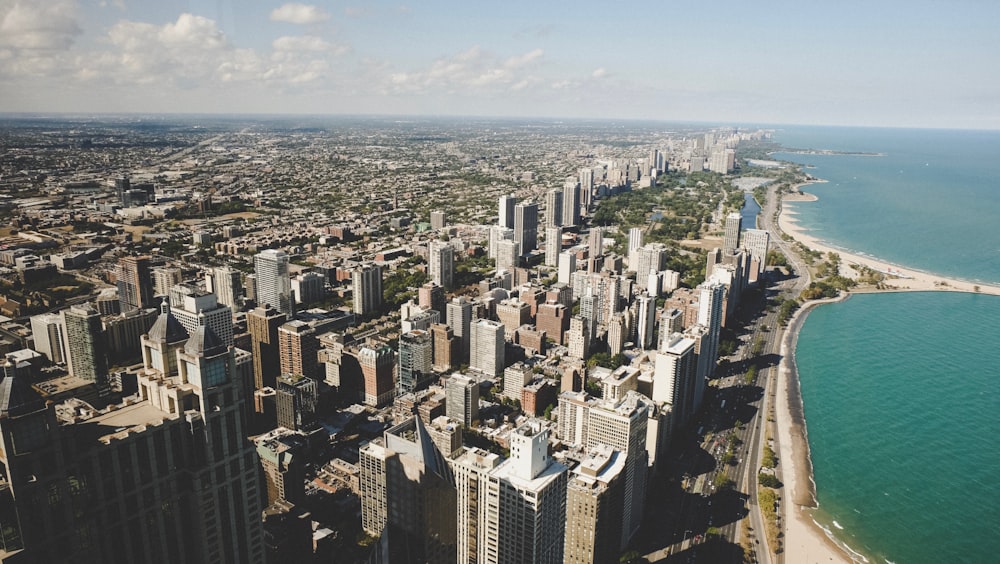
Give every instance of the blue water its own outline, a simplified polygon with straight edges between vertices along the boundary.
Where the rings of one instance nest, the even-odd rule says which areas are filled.
[[[860,251],[892,263],[952,277],[1000,284],[1000,161],[1000,132],[798,127],[779,130],[774,137],[786,147],[881,153],[885,156],[808,155],[779,153],[775,157],[816,167],[805,171],[829,182],[804,188],[819,197],[819,202],[791,204],[801,223],[820,239],[847,250]]]
[[[852,547],[877,559],[895,562],[996,562],[1000,553],[1000,480],[995,479],[1000,457],[1000,386],[1000,297],[973,294],[913,293],[852,296],[847,302],[820,307],[811,313],[799,338],[796,353],[820,509],[815,516]],[[886,153],[884,157],[795,155],[779,154],[777,158],[815,165],[808,173],[830,182],[805,188],[819,196],[819,202],[794,204],[800,222],[820,238],[842,248],[863,252],[899,265],[954,277],[995,283],[1000,281],[1000,225],[1000,133],[804,127],[781,130],[775,138],[787,147]]]

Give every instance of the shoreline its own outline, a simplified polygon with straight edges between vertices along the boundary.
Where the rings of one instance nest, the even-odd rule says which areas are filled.
[[[832,531],[815,520],[813,513],[819,508],[808,439],[808,433],[795,358],[795,350],[799,332],[810,312],[817,306],[848,300],[853,293],[863,294],[926,291],[975,293],[1000,296],[1000,286],[956,279],[910,269],[834,247],[809,234],[796,220],[794,211],[783,206],[787,202],[811,202],[820,199],[813,194],[800,191],[802,187],[826,180],[814,179],[793,187],[793,193],[783,195],[775,223],[781,231],[808,248],[825,253],[834,252],[841,256],[841,275],[858,280],[860,273],[852,265],[862,265],[877,271],[897,273],[907,277],[887,275],[880,288],[870,287],[855,288],[835,298],[807,301],[793,314],[782,337],[776,387],[775,419],[777,452],[784,482],[785,516],[783,528],[785,559],[790,562],[869,562],[869,558],[851,548]]]

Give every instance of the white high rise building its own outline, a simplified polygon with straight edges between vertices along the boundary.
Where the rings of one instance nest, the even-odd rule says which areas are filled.
[[[451,289],[453,286],[454,270],[454,249],[448,242],[442,241],[432,241],[429,245],[429,275],[432,282],[446,289]]]
[[[546,228],[557,227],[562,226],[563,216],[563,191],[559,189],[554,189],[546,193],[546,207],[545,224]]]
[[[243,292],[240,272],[228,266],[211,268],[206,275],[206,289],[216,295],[219,303],[235,309],[241,305],[241,300]]]
[[[46,356],[52,363],[61,364],[66,362],[65,326],[61,315],[57,313],[45,313],[30,317],[30,322],[34,344],[34,350]]]
[[[656,345],[654,334],[656,326],[656,301],[654,297],[647,294],[644,294],[637,297],[637,344],[638,348],[645,350],[653,349]]]
[[[519,258],[522,253],[518,242],[513,240],[499,240],[496,245],[496,267],[498,271],[503,270],[510,271],[519,264]]]
[[[671,405],[674,427],[679,428],[692,414],[694,399],[696,371],[695,341],[676,332],[666,340],[662,349],[657,352],[653,377],[653,402]]]
[[[748,277],[750,282],[755,282],[765,270],[767,253],[769,244],[769,234],[766,230],[754,229],[748,229],[743,232],[742,239],[742,246],[751,254],[751,269]]]
[[[287,253],[281,250],[273,249],[267,249],[254,256],[256,287],[256,296],[258,305],[270,305],[290,318],[294,315],[294,300],[292,294],[288,267],[289,263],[289,257]]]
[[[540,421],[531,420],[510,433],[510,457],[490,472],[484,483],[482,517],[480,524],[482,540],[479,544],[479,562],[485,564],[522,563],[558,564],[563,562],[563,546],[565,526],[567,467],[552,460],[548,453],[548,430]]]
[[[358,315],[364,315],[377,311],[382,305],[383,298],[382,279],[382,269],[377,263],[359,265],[352,273],[353,312]]]
[[[649,274],[660,272],[665,267],[667,256],[667,250],[664,244],[658,243],[651,243],[637,249],[635,254],[637,260],[635,264],[630,265],[637,273],[636,283],[638,288],[644,290],[648,288]]]
[[[219,304],[216,295],[185,284],[177,284],[170,289],[169,302],[171,313],[192,336],[199,325],[207,325],[225,346],[232,346],[234,338],[234,328],[232,310],[229,306]]]
[[[633,227],[629,229],[628,238],[628,244],[627,255],[629,262],[629,266],[632,271],[636,270],[638,260],[636,254],[639,248],[643,246],[643,231],[641,227]]]
[[[563,190],[563,208],[562,225],[570,227],[580,223],[579,185],[575,180],[567,180],[564,185]]]
[[[561,252],[562,234],[562,228],[558,226],[545,228],[545,265],[554,267],[558,266],[558,258]]]
[[[703,354],[708,355],[709,371],[704,377],[709,378],[713,376],[718,356],[719,341],[723,320],[723,305],[727,290],[727,285],[717,282],[706,282],[698,286],[700,290],[698,324],[703,325],[708,329],[701,349]]]
[[[513,229],[515,226],[515,213],[516,199],[514,194],[501,196],[499,199],[499,215],[498,224],[499,226]]]
[[[469,367],[493,378],[499,377],[504,369],[505,355],[504,324],[495,321],[484,319],[477,319],[471,326],[470,360]]]
[[[485,497],[489,473],[501,463],[499,455],[477,448],[463,447],[461,453],[450,461],[457,492],[457,541],[458,549],[457,562],[461,564],[477,564],[478,560],[480,539],[486,535],[481,534],[480,526],[484,521],[487,507]]]
[[[559,253],[558,258],[558,273],[557,282],[564,284],[570,284],[572,274],[576,272],[576,254],[570,251],[564,251]]]
[[[500,241],[509,240],[513,241],[514,235],[514,229],[502,226],[491,226],[489,231],[488,258],[497,259],[497,246]]]
[[[475,379],[459,373],[455,373],[450,376],[446,382],[446,414],[449,418],[459,422],[463,425],[470,426],[479,419],[479,382]]]
[[[740,212],[731,212],[726,218],[725,224],[723,248],[724,254],[729,255],[736,251],[740,246],[740,234],[742,218]]]

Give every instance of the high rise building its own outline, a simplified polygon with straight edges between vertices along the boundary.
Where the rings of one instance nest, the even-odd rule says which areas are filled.
[[[432,339],[433,349],[433,359],[432,366],[433,370],[440,372],[447,372],[454,366],[456,366],[455,357],[457,350],[460,346],[460,342],[456,338],[452,329],[448,325],[440,323],[436,323],[431,326],[430,331]]]
[[[589,351],[590,347],[591,332],[589,328],[590,322],[587,318],[579,315],[572,317],[570,321],[570,327],[566,334],[568,353],[570,357],[580,360],[585,359]]]
[[[291,280],[291,285],[293,293],[297,302],[303,304],[309,304],[321,301],[325,298],[326,277],[323,274],[315,272],[306,272],[297,276]]]
[[[164,296],[169,294],[170,289],[173,285],[181,283],[182,279],[182,272],[180,268],[172,267],[160,267],[152,269],[153,285],[153,291],[155,296]]]
[[[765,270],[769,243],[769,234],[766,230],[754,229],[746,229],[742,235],[742,241],[743,247],[751,254],[751,269],[748,277],[750,282],[755,282]]]
[[[629,266],[632,271],[636,270],[638,261],[636,254],[639,248],[643,246],[643,231],[641,227],[633,227],[629,229],[628,238],[628,245],[627,254],[629,262]]]
[[[424,388],[432,381],[434,376],[432,371],[433,359],[433,341],[430,333],[422,330],[414,330],[400,335],[398,344],[399,358],[398,390],[397,395],[411,393]]]
[[[505,345],[504,334],[505,328],[503,324],[495,321],[484,319],[478,319],[471,324],[470,357],[470,368],[494,378],[499,377],[503,370],[505,363]]]
[[[625,457],[623,453],[606,445],[598,445],[591,449],[583,460],[571,473],[567,487],[565,540],[563,563],[591,563],[614,562],[620,553],[621,527],[624,507]]]
[[[459,373],[455,373],[449,377],[446,383],[446,415],[450,418],[461,423],[466,426],[472,426],[473,422],[479,419],[479,384],[477,380],[468,376]]]
[[[509,433],[510,457],[495,468],[485,481],[483,491],[484,508],[480,524],[481,538],[478,561],[484,564],[519,563],[555,564],[563,561],[563,545],[565,529],[567,470],[565,466],[552,460],[548,453],[548,430],[540,421],[531,420]]]
[[[446,301],[444,288],[433,282],[427,282],[418,289],[418,305],[425,310],[433,310],[439,313],[441,318],[446,317]]]
[[[648,464],[648,453],[646,449],[648,420],[650,413],[656,410],[652,401],[636,391],[628,391],[620,401],[605,400],[594,405],[588,412],[587,448],[606,445],[625,454],[624,485],[624,505],[622,514],[620,543],[619,548],[626,546],[634,536],[640,526],[643,512],[646,489],[646,476]]]
[[[256,295],[258,306],[269,305],[291,318],[294,314],[294,299],[292,293],[288,267],[289,263],[289,257],[287,253],[281,250],[273,249],[267,249],[255,255],[254,259],[256,286]]]
[[[695,341],[676,332],[667,340],[662,348],[657,352],[653,377],[652,399],[659,404],[669,404],[672,408],[673,427],[678,428],[690,419],[692,413],[695,391],[696,366]]]
[[[698,324],[707,327],[707,333],[702,345],[703,354],[707,355],[710,368],[708,373],[703,376],[710,379],[713,375],[718,355],[719,340],[724,320],[724,303],[726,299],[727,288],[725,284],[717,282],[704,282],[697,288],[700,292],[698,316]]]
[[[177,318],[190,334],[202,323],[201,318],[204,317],[204,324],[209,325],[215,334],[228,346],[233,344],[234,332],[232,309],[228,306],[219,304],[216,295],[185,284],[177,284],[172,287],[169,294],[169,303],[173,315]]]
[[[280,375],[301,375],[315,381],[323,379],[318,361],[319,343],[316,329],[307,322],[299,320],[292,320],[281,325],[277,331]]]
[[[122,311],[155,307],[153,291],[153,283],[151,269],[151,258],[147,256],[125,256],[120,259],[116,271],[116,277],[119,299]]]
[[[140,339],[154,323],[158,314],[158,310],[153,308],[134,309],[115,315],[102,317],[102,322],[108,358],[109,366],[123,366],[135,363],[140,358]]]
[[[375,407],[381,407],[391,403],[395,395],[395,354],[390,347],[384,346],[376,349],[365,346],[361,348],[357,354],[362,373],[364,404]]]
[[[562,226],[571,227],[580,223],[580,205],[579,194],[580,190],[579,185],[575,180],[569,180],[564,183],[563,192],[563,205]]]
[[[412,418],[386,430],[382,439],[367,443],[360,451],[360,478],[363,528],[371,535],[380,536],[380,550],[386,563],[452,563],[456,561],[458,528],[454,478],[444,456],[433,442],[419,417]]]
[[[499,242],[507,240],[513,241],[514,236],[514,232],[513,228],[509,228],[502,226],[491,226],[489,232],[488,253],[488,257],[492,259],[497,259],[498,247]]]
[[[520,245],[517,241],[504,239],[497,242],[496,247],[496,267],[498,271],[502,270],[511,271],[520,264],[519,258],[522,253]]]
[[[275,400],[276,404],[278,426],[292,430],[301,431],[313,429],[316,425],[316,410],[318,402],[318,384],[314,379],[298,374],[284,374],[277,379],[276,394]]]
[[[592,227],[588,237],[588,254],[590,267],[588,268],[588,272],[594,272],[599,269],[594,266],[597,258],[603,254],[603,230],[599,227]]]
[[[533,202],[516,204],[514,215],[515,222],[514,227],[514,239],[520,246],[520,253],[526,255],[537,248],[538,218],[538,204]]]
[[[278,330],[286,321],[286,315],[271,306],[262,306],[247,313],[247,324],[251,339],[251,351],[253,359],[255,388],[259,390],[265,387],[273,388],[280,373],[280,350],[278,334]]]
[[[500,227],[504,227],[514,229],[515,225],[515,213],[516,199],[514,194],[501,196],[499,199],[499,217],[498,224]]]
[[[223,266],[210,269],[206,276],[206,289],[217,296],[218,303],[228,306],[235,310],[240,308],[242,304],[243,286],[241,280],[241,272],[228,266]]]
[[[0,517],[3,521],[3,544],[0,555],[5,561],[58,563],[85,562],[264,563],[259,468],[240,415],[245,399],[233,373],[233,349],[222,346],[205,326],[185,341],[182,326],[165,310],[143,340],[144,365],[137,375],[138,399],[98,410],[76,397],[49,406],[29,387],[21,386],[20,377],[5,378],[0,387],[15,388],[17,393],[0,392],[0,435],[4,447],[1,456],[5,487],[0,492]]]
[[[631,268],[636,271],[636,284],[639,289],[644,290],[648,289],[648,283],[650,275],[661,271],[665,268],[668,253],[665,245],[658,243],[652,243],[641,247],[635,251],[636,262],[630,264]]]
[[[383,295],[382,282],[382,270],[379,265],[372,263],[359,266],[352,271],[353,312],[358,315],[365,315],[377,312],[382,306]]]
[[[305,496],[305,468],[304,459],[307,453],[306,436],[287,427],[280,427],[258,437],[254,441],[264,474],[268,506],[277,502],[301,503]]]
[[[544,331],[547,337],[552,339],[558,344],[565,345],[565,335],[570,327],[570,323],[571,309],[560,303],[546,303],[539,305],[536,317],[536,327],[538,331]]]
[[[510,298],[500,301],[495,307],[496,317],[504,326],[505,330],[504,337],[508,340],[512,340],[515,332],[523,325],[531,323],[531,306],[517,298]]]
[[[430,278],[433,283],[446,289],[451,289],[453,286],[454,272],[454,249],[448,242],[442,241],[432,241],[429,245],[429,261],[428,269]]]
[[[726,216],[725,224],[723,248],[723,253],[728,255],[734,253],[740,246],[740,237],[742,217],[739,212],[732,212]]]
[[[551,266],[556,267],[558,264],[558,257],[562,250],[562,228],[558,226],[545,228],[545,254],[544,261],[546,266]]]
[[[485,503],[485,491],[489,473],[501,463],[499,455],[477,448],[465,448],[451,462],[457,493],[457,562],[461,564],[476,564],[479,560],[480,525],[486,510]]]
[[[561,226],[563,218],[563,191],[559,189],[556,189],[546,192],[546,206],[545,227],[548,228]]]
[[[108,375],[107,345],[100,316],[89,304],[72,306],[61,313],[66,336],[67,365],[70,375],[95,383],[100,390],[107,391]]]
[[[656,327],[656,303],[655,298],[647,294],[643,294],[636,298],[637,306],[637,341],[636,345],[641,349],[648,350],[655,348],[656,344],[654,334]]]
[[[558,263],[558,269],[557,282],[564,284],[570,284],[572,275],[576,270],[576,254],[570,251],[564,251],[559,254]]]
[[[446,305],[446,323],[453,330],[459,349],[458,353],[455,357],[459,365],[469,360],[471,348],[471,325],[473,314],[473,304],[463,296],[454,298]]]
[[[446,213],[440,210],[430,211],[430,221],[432,229],[443,229],[446,224]]]
[[[61,364],[66,362],[66,351],[65,328],[61,314],[56,313],[45,313],[30,317],[30,322],[34,344],[34,350],[46,356],[52,363]]]

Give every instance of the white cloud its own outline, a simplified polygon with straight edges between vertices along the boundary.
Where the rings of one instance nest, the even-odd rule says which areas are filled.
[[[605,68],[601,67],[596,69],[591,74],[592,78],[599,79],[604,77],[607,76],[607,72]]]
[[[342,55],[350,50],[346,45],[338,44],[333,44],[319,37],[313,36],[284,36],[276,39],[272,42],[272,46],[275,51],[284,52],[326,52],[336,55]]]
[[[323,22],[330,18],[329,14],[318,7],[314,5],[309,5],[298,3],[287,3],[273,10],[270,15],[270,19],[274,21],[279,21],[297,24],[311,24]]]
[[[521,91],[538,82],[528,71],[532,64],[541,59],[544,54],[543,49],[535,49],[522,54],[511,56],[502,60],[494,54],[484,51],[478,46],[473,46],[465,51],[434,61],[426,70],[421,70],[392,73],[385,78],[383,90],[387,93],[427,93],[435,91],[451,92],[472,91],[482,94],[498,93],[506,90]]]
[[[52,51],[69,49],[75,40],[82,32],[76,20],[76,4],[70,1],[44,2],[15,0],[0,2],[0,47],[8,47],[20,50],[35,51]]]
[[[505,66],[509,68],[519,68],[537,60],[543,57],[544,52],[540,47],[522,55],[511,57],[505,62]]]

